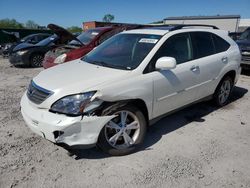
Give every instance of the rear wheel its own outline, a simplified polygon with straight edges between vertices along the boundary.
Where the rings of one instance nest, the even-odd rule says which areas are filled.
[[[146,121],[144,116],[140,110],[135,107],[128,105],[110,111],[109,114],[103,114],[106,115],[117,115],[107,123],[103,128],[99,136],[98,145],[103,151],[109,154],[114,155],[124,155],[129,154],[133,152],[138,148],[141,143],[142,145],[146,132]]]
[[[43,55],[39,54],[35,54],[31,56],[30,61],[30,65],[33,67],[41,67],[42,65],[43,59],[44,59]]]
[[[228,76],[228,77],[223,78],[223,79],[219,84],[215,92],[214,97],[215,103],[219,106],[223,106],[227,104],[228,104],[229,100],[232,90],[233,86],[233,82],[232,78]]]

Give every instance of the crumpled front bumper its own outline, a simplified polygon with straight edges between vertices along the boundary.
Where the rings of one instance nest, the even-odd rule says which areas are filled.
[[[13,65],[21,65],[28,64],[28,61],[26,61],[26,56],[24,55],[21,56],[16,53],[12,53],[9,57],[9,62]]]
[[[48,109],[40,109],[36,107],[30,102],[25,93],[21,100],[21,111],[23,118],[30,129],[37,134],[43,137],[52,142],[57,143],[63,143],[69,146],[80,145],[93,145],[97,143],[99,134],[102,129],[107,122],[111,120],[115,116],[85,116],[83,117],[79,116],[75,117],[71,117],[61,114],[56,114],[48,111]]]

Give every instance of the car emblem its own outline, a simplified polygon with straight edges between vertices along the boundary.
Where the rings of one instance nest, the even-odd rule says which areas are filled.
[[[28,93],[30,96],[34,96],[33,95],[35,92],[35,90],[31,87],[32,88],[28,89]]]

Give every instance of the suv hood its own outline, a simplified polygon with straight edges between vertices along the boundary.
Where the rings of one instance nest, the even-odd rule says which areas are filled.
[[[79,93],[89,91],[95,86],[109,82],[118,81],[123,77],[128,75],[130,71],[116,69],[104,67],[87,63],[78,59],[73,61],[53,67],[45,70],[39,73],[33,80],[37,85],[47,90],[52,91],[58,95],[55,96],[60,96],[59,98],[67,95]]]
[[[61,38],[62,41],[66,41],[62,43],[66,43],[68,41],[75,40],[79,42],[83,45],[84,45],[78,38],[71,33],[65,29],[57,25],[53,24],[49,24],[47,27],[51,30],[57,35]]]

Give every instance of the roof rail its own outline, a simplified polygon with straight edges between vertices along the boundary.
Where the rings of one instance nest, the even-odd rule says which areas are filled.
[[[185,27],[190,27],[194,26],[203,27],[210,27],[214,29],[220,29],[218,27],[211,25],[196,24],[180,24],[182,25],[177,25],[170,29],[170,31],[172,31],[184,28]]]

